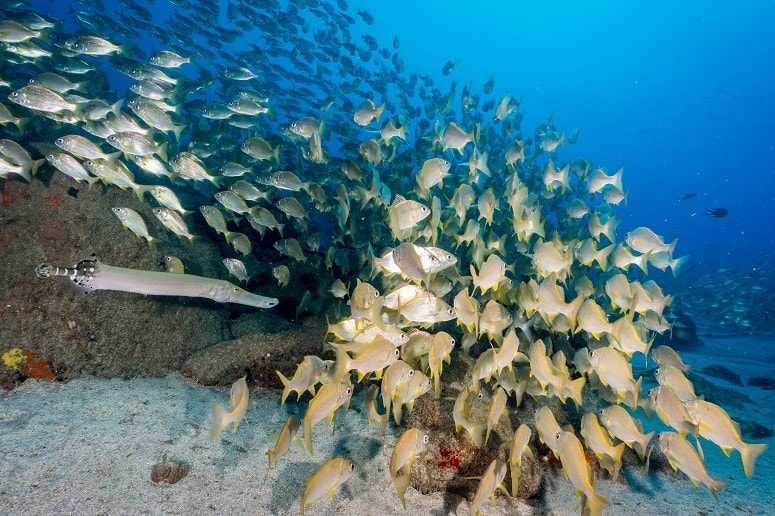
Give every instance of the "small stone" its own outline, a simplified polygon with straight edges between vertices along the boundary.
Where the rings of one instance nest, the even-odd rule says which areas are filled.
[[[189,473],[190,469],[189,465],[183,461],[173,460],[165,460],[154,465],[151,470],[151,481],[158,485],[167,486],[175,484],[183,478]]]

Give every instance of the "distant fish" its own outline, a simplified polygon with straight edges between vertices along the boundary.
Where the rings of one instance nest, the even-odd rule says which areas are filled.
[[[690,200],[696,198],[698,194],[695,192],[686,192],[680,199],[681,201],[685,201]]]
[[[714,208],[709,210],[707,210],[707,214],[712,217],[715,218],[722,218],[727,217],[729,213],[727,209],[722,207],[718,208]]]
[[[359,10],[357,14],[367,25],[371,25],[374,23],[374,19],[372,15],[368,12],[367,11]]]
[[[459,62],[459,60],[455,62],[448,60],[444,66],[442,68],[442,73],[444,76],[448,76],[455,71]]]

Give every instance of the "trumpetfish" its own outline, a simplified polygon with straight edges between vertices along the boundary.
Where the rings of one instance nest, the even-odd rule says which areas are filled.
[[[232,303],[267,309],[278,305],[278,299],[251,293],[227,281],[188,274],[140,270],[111,266],[103,263],[94,255],[79,262],[72,267],[60,267],[45,263],[38,265],[35,271],[38,278],[62,276],[67,277],[80,288],[87,291],[104,290],[111,290],[150,295],[173,296],[206,298],[221,303]]]

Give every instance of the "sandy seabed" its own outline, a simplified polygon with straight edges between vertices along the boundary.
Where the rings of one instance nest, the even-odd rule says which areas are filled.
[[[210,405],[227,402],[227,390],[200,387],[175,374],[161,379],[106,380],[81,379],[65,384],[29,381],[0,397],[0,514],[299,514],[299,497],[308,476],[325,460],[334,455],[347,455],[359,465],[358,476],[347,482],[331,501],[314,504],[307,513],[368,515],[403,514],[470,514],[466,499],[437,493],[425,496],[410,488],[407,497],[407,511],[403,511],[390,482],[387,465],[396,435],[366,423],[366,416],[354,409],[337,417],[334,430],[322,423],[314,431],[315,453],[311,456],[298,444],[265,479],[268,450],[287,416],[300,410],[302,405],[290,404],[280,408],[276,391],[254,390],[246,419],[236,433],[226,432],[220,441],[209,442]],[[628,469],[623,473],[630,486],[605,480],[597,481],[598,490],[612,502],[605,514],[757,514],[775,514],[775,451],[770,438],[770,450],[759,459],[754,479],[744,479],[737,452],[727,459],[712,443],[703,442],[710,475],[729,483],[716,500],[705,487],[694,487],[687,478]],[[700,353],[684,354],[695,370],[710,363],[723,363],[744,377],[774,373],[775,342],[745,341],[714,341]],[[483,514],[578,514],[578,500],[570,483],[558,474],[548,474],[542,497],[529,503],[501,496]],[[756,401],[749,414],[731,413],[771,426],[775,425],[775,392],[746,386],[740,389]],[[151,467],[165,457],[189,463],[190,474],[173,486],[160,486],[150,482]],[[765,346],[767,353],[740,353]],[[360,400],[353,400],[353,408],[360,408]]]

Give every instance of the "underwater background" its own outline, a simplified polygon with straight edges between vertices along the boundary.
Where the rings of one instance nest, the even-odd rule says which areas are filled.
[[[426,2],[117,0],[88,1],[2,1],[2,20],[51,20],[55,25],[15,45],[16,28],[3,26],[0,101],[10,111],[0,133],[32,154],[33,175],[3,152],[0,222],[0,349],[3,353],[0,454],[0,511],[6,514],[183,512],[285,514],[316,510],[334,513],[481,514],[572,514],[600,510],[594,490],[578,497],[566,475],[576,458],[537,416],[549,406],[557,429],[585,444],[581,460],[607,504],[604,514],[767,514],[775,511],[773,450],[761,454],[755,474],[744,474],[738,450],[727,457],[710,430],[684,431],[647,401],[653,388],[679,388],[657,374],[679,359],[654,357],[655,348],[668,345],[680,352],[691,394],[682,404],[718,403],[734,421],[723,427],[748,443],[771,443],[775,417],[775,142],[775,2],[563,2]],[[72,265],[93,253],[106,265],[134,271],[179,272],[171,256],[185,265],[185,273],[245,287],[225,304],[218,296],[158,297],[104,290],[85,295],[63,278],[35,278],[36,265],[47,262],[77,283]],[[156,67],[174,79],[160,101],[182,131],[150,130],[150,153],[123,150],[98,133],[123,113],[139,127],[153,126],[128,105],[151,54],[170,49],[193,60],[177,68]],[[398,333],[384,335],[424,384],[403,398],[404,417],[392,415],[380,382],[396,358],[365,364],[353,342],[379,322]],[[78,133],[126,163],[136,184],[128,186],[92,171],[77,179],[58,166],[56,138]],[[62,95],[79,106],[76,114],[17,103],[10,96],[47,70],[86,85]],[[520,422],[532,430],[521,467],[521,484],[503,470],[511,496],[489,503],[480,478],[496,478]],[[621,249],[635,250],[632,263],[616,266],[661,309],[619,305],[609,289],[615,266],[603,262]],[[582,347],[621,350],[633,381],[625,395],[599,381],[611,368],[578,359]],[[350,386],[334,409],[333,433],[322,420],[315,426],[314,455],[304,426],[324,385]],[[653,437],[648,460],[597,411],[627,405],[641,434]],[[582,416],[591,412],[621,449],[615,470],[581,435]],[[657,438],[673,427],[712,476],[693,487],[685,462]],[[179,234],[152,210],[166,205],[142,185],[167,184],[180,202],[185,231]],[[525,187],[524,205],[541,213],[546,232],[511,230],[520,186]],[[413,283],[434,292],[435,309],[405,304],[380,300]],[[557,387],[536,385],[534,340],[546,340],[551,378],[565,377]],[[403,469],[394,470],[392,454],[413,428],[428,436]],[[85,33],[125,46],[99,57],[67,46]],[[477,377],[487,353],[503,354],[513,332],[519,347],[508,367]],[[561,292],[559,312],[526,308],[548,281]],[[492,189],[501,204],[467,241],[463,223],[484,213],[482,198]],[[240,189],[250,213],[214,196],[246,178],[264,196]],[[322,357],[309,384],[284,401],[309,356]],[[477,287],[491,255],[506,259],[490,290]],[[439,180],[423,185],[420,172],[432,156],[448,160]],[[139,212],[150,244],[115,213],[117,205]],[[469,267],[475,324],[465,325],[456,293],[469,290]],[[205,180],[170,158],[189,152],[209,175]],[[599,192],[623,194],[612,202],[584,189],[600,168],[605,177]],[[455,221],[454,199],[463,184],[477,193]],[[131,156],[159,157],[165,174],[148,174]],[[636,352],[617,344],[626,318],[633,322]],[[429,272],[420,245],[451,254]],[[227,102],[247,98],[258,114],[229,113]],[[578,313],[588,287],[603,316]],[[226,214],[224,233],[201,211],[207,204]],[[505,418],[488,420],[501,390],[508,394]],[[433,335],[450,337],[450,348],[433,363]],[[571,200],[589,204],[581,222],[565,214]],[[615,232],[586,235],[590,213]],[[79,60],[93,68],[85,74],[61,72],[60,65]],[[630,233],[645,226],[656,233],[646,244],[632,243]],[[603,258],[579,266],[584,240]],[[503,163],[515,139],[525,154],[515,165]],[[394,216],[399,193],[420,204]],[[333,500],[315,496],[313,478],[332,489]],[[503,327],[486,311],[491,302],[503,309]],[[225,174],[227,161],[247,167],[240,175]],[[53,54],[30,58],[30,41]],[[571,395],[571,383],[584,379],[584,397]],[[624,169],[621,192],[607,175]],[[494,435],[488,448],[476,438],[485,428]],[[427,222],[413,211],[427,204],[433,212]],[[387,121],[405,137],[384,138]],[[275,215],[256,224],[259,205]],[[247,254],[234,241],[241,232],[249,242]],[[538,247],[558,252],[540,263]],[[501,105],[510,108],[502,120],[492,118]],[[514,385],[503,379],[514,361]],[[246,269],[232,269],[223,258],[235,259]],[[363,143],[377,141],[379,159]],[[439,223],[432,202],[445,205]],[[308,192],[317,183],[326,201]],[[300,177],[275,178],[284,169]]]

